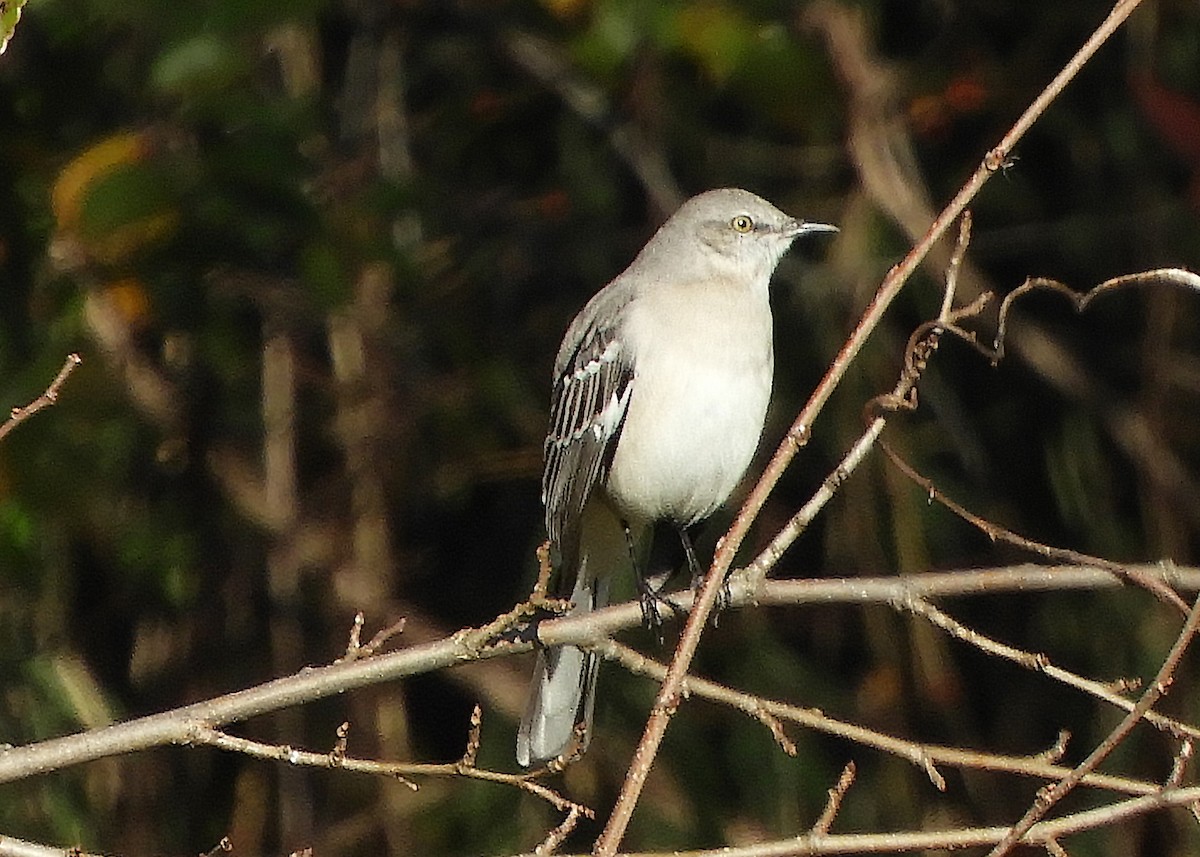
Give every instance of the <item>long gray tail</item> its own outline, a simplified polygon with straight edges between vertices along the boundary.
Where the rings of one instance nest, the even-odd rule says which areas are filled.
[[[599,661],[595,653],[588,653],[572,645],[540,650],[528,698],[527,705],[517,735],[516,758],[522,767],[544,764],[569,750],[579,725],[581,732],[578,752],[585,750],[590,739]],[[574,604],[571,616],[605,607],[608,601],[608,575],[588,581],[586,574],[580,574],[571,597]]]

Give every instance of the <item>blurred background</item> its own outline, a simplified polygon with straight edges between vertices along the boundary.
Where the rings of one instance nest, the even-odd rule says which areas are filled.
[[[631,257],[680,199],[711,186],[743,185],[797,216],[841,225],[836,239],[795,248],[776,274],[777,390],[762,452],[774,447],[883,277],[1026,106],[1108,13],[1110,2],[672,0],[214,0],[201,4],[35,0],[0,61],[0,406],[33,400],[73,349],[85,359],[58,403],[0,444],[0,741],[17,745],[195,701],[338,658],[358,609],[372,630],[407,616],[402,646],[490,620],[528,593],[543,532],[538,491],[551,362],[569,318]],[[1156,287],[1110,295],[1081,317],[1052,294],[1026,300],[1000,367],[946,339],[922,386],[922,410],[892,422],[889,441],[957,500],[1030,537],[1119,560],[1195,562],[1200,543],[1200,295]],[[1116,275],[1167,265],[1200,266],[1200,7],[1192,0],[1148,0],[1045,115],[979,197],[961,294],[1010,291],[1031,275],[1053,276],[1081,289]],[[559,819],[546,804],[511,788],[468,781],[423,781],[420,788],[344,772],[299,772],[206,749],[161,748],[0,787],[0,833],[119,854],[199,853],[229,835],[238,854],[503,854],[533,847]],[[732,613],[704,638],[698,673],[912,739],[1032,755],[1072,731],[1066,762],[1078,762],[1119,717],[1046,679],[996,662],[889,608],[823,606]],[[791,728],[800,755],[787,758],[759,723],[700,702],[676,717],[625,846],[687,848],[779,838],[808,828],[847,759],[860,770],[834,829],[843,832],[1004,823],[1021,815],[1038,782],[950,770],[944,795],[907,761]],[[399,760],[448,761],[461,755],[474,702],[485,706],[480,764],[513,771],[513,733],[533,661],[512,657],[360,692],[238,726],[238,734],[325,751],[348,719],[352,755]],[[1027,559],[952,518],[876,456],[859,470],[774,572],[779,576],[885,575],[1006,564]],[[1098,679],[1152,675],[1175,636],[1179,619],[1140,591],[965,598],[942,605],[972,626]],[[861,429],[864,403],[894,386],[909,331],[937,313],[948,247],[941,247],[907,289],[825,412],[746,544],[748,557],[805,500]],[[592,750],[557,784],[604,815],[617,791],[655,688],[610,666],[604,673]],[[1184,855],[1200,851],[1194,820],[1176,812],[1070,840],[1073,855]],[[1159,735],[1136,732],[1109,769],[1162,780],[1176,748]],[[1162,709],[1195,723],[1200,717],[1193,656]],[[600,823],[584,824],[571,844],[587,848]],[[714,520],[701,543],[708,556],[725,520]],[[623,638],[666,658],[648,634]]]

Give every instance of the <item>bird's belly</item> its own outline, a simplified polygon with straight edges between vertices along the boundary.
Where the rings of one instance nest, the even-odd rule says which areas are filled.
[[[771,391],[771,355],[769,351],[755,355],[744,354],[731,363],[717,363],[692,354],[686,366],[652,365],[644,370],[655,373],[652,381],[639,371],[625,424],[640,426],[638,432],[622,431],[606,485],[608,497],[627,519],[648,521],[668,519],[687,525],[707,517],[725,502],[744,474],[758,446]]]

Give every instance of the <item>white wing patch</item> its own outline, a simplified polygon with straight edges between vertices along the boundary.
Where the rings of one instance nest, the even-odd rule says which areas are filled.
[[[609,341],[601,353],[577,369],[569,376],[564,376],[563,380],[565,384],[584,380],[590,376],[594,376],[603,369],[605,365],[614,363],[619,357],[621,353],[620,341],[614,340]]]
[[[618,392],[614,391],[592,427],[598,440],[612,436],[620,425],[624,417],[629,401],[632,385],[625,385],[624,389]]]
[[[614,335],[613,327],[588,329],[564,368],[552,395],[550,426],[544,446],[543,499],[546,506],[546,522],[552,548],[567,564],[573,563],[579,536],[578,528],[583,509],[594,488],[605,480],[631,399],[633,370],[628,351]]]

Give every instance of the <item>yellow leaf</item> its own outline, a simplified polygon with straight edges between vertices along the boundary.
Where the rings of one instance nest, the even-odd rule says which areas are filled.
[[[66,230],[73,230],[79,226],[87,187],[96,180],[119,166],[135,162],[143,157],[146,149],[141,135],[135,132],[121,132],[93,145],[77,156],[64,167],[54,184],[51,196],[52,208],[60,228]]]

